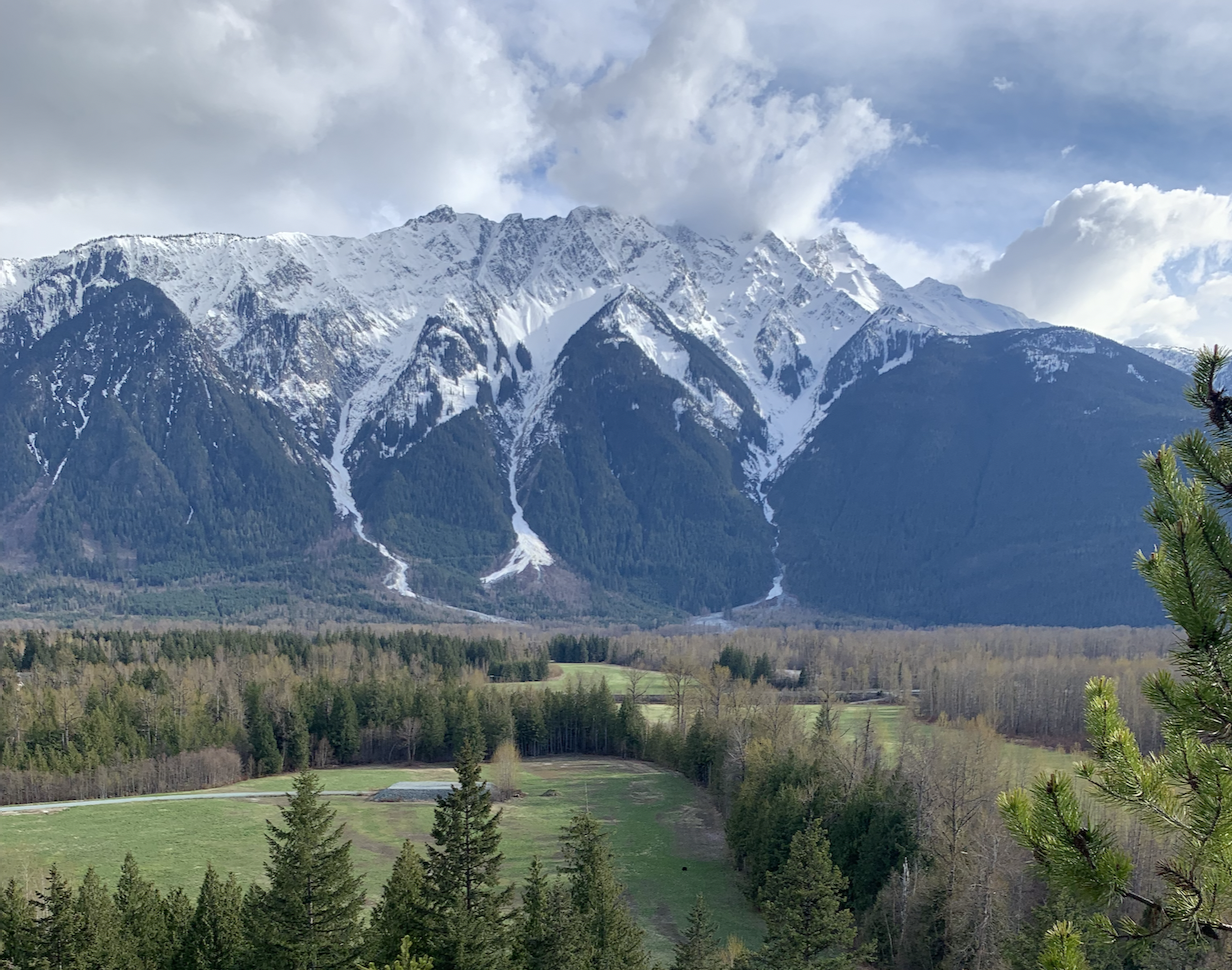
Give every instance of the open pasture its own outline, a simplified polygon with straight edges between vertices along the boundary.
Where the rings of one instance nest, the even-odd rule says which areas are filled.
[[[646,670],[603,663],[551,663],[549,677],[543,681],[519,682],[507,682],[496,685],[505,688],[546,688],[556,690],[568,689],[579,683],[587,687],[597,684],[605,678],[612,695],[623,696],[629,689],[630,673],[634,671],[641,674],[641,680],[638,686],[639,695],[664,695],[667,691],[667,682],[664,674],[660,671]]]
[[[720,818],[702,795],[684,777],[643,763],[599,758],[553,758],[526,761],[518,783],[527,795],[504,803],[502,828],[506,878],[521,881],[533,855],[540,855],[550,872],[559,860],[558,835],[573,815],[586,807],[609,828],[617,868],[654,959],[669,963],[673,943],[698,893],[704,892],[723,936],[734,933],[755,946],[764,928],[740,890],[727,858]],[[241,882],[263,879],[265,820],[277,820],[282,799],[127,803],[0,817],[0,880],[16,879],[24,888],[38,889],[45,869],[54,863],[76,880],[91,866],[113,887],[126,851],[132,851],[146,876],[165,887],[181,886],[194,895],[209,862],[222,872],[234,871]],[[428,842],[433,818],[433,803],[377,803],[354,797],[337,797],[331,801],[353,844],[353,858],[371,901],[378,896],[403,839]],[[321,771],[326,790],[374,790],[400,780],[453,779],[451,769],[356,768]],[[244,782],[221,791],[283,791],[289,786],[290,775]]]

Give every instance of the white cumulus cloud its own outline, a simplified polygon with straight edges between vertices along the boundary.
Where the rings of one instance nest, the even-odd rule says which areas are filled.
[[[1155,186],[1105,182],[1080,187],[1049,207],[1041,226],[1022,233],[988,269],[955,280],[973,295],[1013,306],[1030,316],[1056,324],[1081,327],[1121,341],[1186,346],[1232,341],[1232,197],[1201,190],[1161,190]]]
[[[823,98],[812,95],[798,97],[773,87],[773,71],[752,52],[741,7],[733,3],[681,0],[672,7],[642,55],[630,62],[613,64],[592,84],[568,86],[549,102],[545,113],[556,144],[548,178],[571,198],[605,204],[660,220],[679,220],[703,230],[773,228],[791,237],[815,232],[839,185],[860,165],[888,150],[901,134],[866,101],[836,89]]]

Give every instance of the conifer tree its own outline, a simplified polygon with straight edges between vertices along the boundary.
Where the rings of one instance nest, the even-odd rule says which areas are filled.
[[[579,922],[575,920],[569,895],[558,881],[549,884],[537,855],[532,861],[513,933],[512,964],[515,970],[582,970],[585,953],[579,931]]]
[[[815,819],[792,839],[790,852],[786,861],[768,876],[762,896],[762,908],[767,927],[765,944],[757,956],[756,965],[771,970],[802,970],[806,968],[824,968],[828,970],[846,970],[858,965],[852,947],[856,933],[854,917],[843,905],[847,881],[831,860],[828,843],[820,819]]]
[[[498,888],[503,855],[499,852],[501,812],[492,810],[491,794],[481,780],[482,748],[474,736],[469,736],[462,742],[455,765],[458,783],[449,794],[438,799],[432,834],[435,845],[428,846],[425,870],[424,899],[431,939],[430,950],[435,970],[497,970],[506,964],[508,912],[514,888]]]
[[[411,942],[408,937],[401,942],[398,954],[393,959],[392,963],[387,963],[380,967],[374,963],[368,964],[366,970],[433,970],[433,961],[431,957],[413,955]]]
[[[163,900],[163,908],[167,930],[166,944],[167,961],[172,961],[183,951],[186,944],[195,910],[195,904],[181,887],[175,887],[167,893]]]
[[[307,724],[297,704],[293,703],[288,714],[283,763],[286,770],[302,771],[308,769],[310,756],[311,740]]]
[[[77,927],[74,945],[74,961],[77,966],[94,970],[118,970],[129,965],[120,945],[119,922],[114,901],[94,869],[90,866],[85,874],[74,901],[77,918]]]
[[[78,944],[80,919],[74,903],[71,887],[60,874],[57,867],[53,865],[49,871],[46,890],[38,893],[38,902],[41,913],[38,919],[38,956],[50,970],[67,970],[75,965],[76,948]]]
[[[383,888],[381,899],[373,909],[366,941],[367,958],[378,965],[395,960],[402,952],[404,941],[409,943],[411,953],[425,954],[429,937],[425,923],[424,876],[423,863],[413,843],[408,840],[404,842],[389,879]]]
[[[239,965],[246,970],[260,970],[260,961],[265,954],[269,923],[266,906],[266,891],[255,883],[250,883],[244,892],[241,907],[241,923],[243,935],[243,956]]]
[[[719,965],[720,948],[715,939],[717,928],[702,895],[699,894],[689,917],[683,940],[675,946],[675,959],[670,970],[711,970]]]
[[[170,944],[165,905],[155,886],[141,876],[139,868],[130,851],[125,857],[115,893],[115,903],[121,936],[124,941],[130,967],[152,970],[166,966]]]
[[[1143,906],[1141,920],[1123,920],[1115,930],[1106,914],[1081,922],[1059,921],[1049,933],[1043,962],[1059,970],[1084,968],[1083,943],[1159,934],[1172,923],[1208,938],[1232,938],[1232,802],[1232,540],[1225,517],[1232,508],[1232,398],[1217,385],[1217,376],[1232,357],[1217,348],[1200,351],[1185,398],[1207,417],[1207,430],[1195,429],[1142,460],[1154,496],[1144,515],[1157,532],[1158,545],[1149,556],[1139,555],[1136,567],[1160,597],[1167,615],[1185,634],[1173,658],[1181,678],[1166,669],[1145,679],[1142,690],[1160,716],[1163,750],[1145,755],[1118,708],[1115,683],[1105,676],[1092,679],[1086,686],[1086,723],[1092,757],[1076,767],[1099,799],[1155,828],[1176,850],[1155,867],[1165,886],[1158,897],[1143,896],[1131,888],[1131,856],[1118,843],[1112,824],[1092,819],[1067,774],[1042,775],[1029,789],[1003,794],[999,808],[1015,839],[1032,850],[1039,870],[1050,885],[1102,910],[1126,900]]]
[[[351,843],[342,839],[343,826],[334,827],[336,812],[320,799],[321,781],[310,771],[296,777],[288,805],[281,811],[283,827],[267,822],[270,859],[265,868],[270,888],[263,894],[262,913],[265,925],[259,939],[254,940],[259,965],[274,970],[326,970],[351,966],[358,952],[360,914],[363,904],[362,881],[354,875],[350,855]]]
[[[254,774],[273,774],[282,770],[282,754],[278,748],[273,728],[272,718],[263,700],[260,684],[250,684],[246,692],[246,714],[248,738],[251,749]]]
[[[19,888],[15,880],[11,879],[0,898],[0,967],[6,963],[16,967],[23,967],[34,962],[38,944],[38,930],[35,905]]]
[[[244,939],[242,913],[242,894],[233,874],[225,882],[219,879],[211,864],[207,869],[198,896],[196,905],[178,963],[180,970],[236,970],[241,964],[244,952]]]
[[[642,944],[643,932],[633,920],[622,899],[623,887],[616,878],[606,834],[592,815],[585,813],[575,816],[562,837],[562,848],[566,862],[565,868],[574,918],[579,928],[584,956],[582,965],[593,970],[643,970],[649,966]]]

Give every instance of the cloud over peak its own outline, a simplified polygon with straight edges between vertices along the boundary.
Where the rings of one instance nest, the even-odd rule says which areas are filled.
[[[551,99],[545,113],[554,144],[554,160],[547,177],[572,199],[606,204],[662,221],[680,220],[698,228],[724,231],[772,228],[790,237],[818,232],[821,217],[840,184],[861,164],[888,150],[901,135],[866,101],[841,90],[799,97],[773,86],[774,72],[751,50],[743,17],[736,4],[683,0],[673,6],[643,54],[632,62],[613,64],[599,79],[586,86],[571,86]]]
[[[1048,209],[1040,226],[1022,233],[985,271],[968,275],[961,283],[973,295],[1011,305],[1030,316],[1058,324],[1093,330],[1120,341],[1135,340],[1145,344],[1193,346],[1227,337],[1232,321],[1232,196],[1211,193],[1202,189],[1165,191],[1155,186],[1101,181],[1075,189]]]

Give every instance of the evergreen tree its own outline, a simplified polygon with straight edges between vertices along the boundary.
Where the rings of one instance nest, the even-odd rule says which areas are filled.
[[[297,704],[293,703],[288,713],[287,728],[283,758],[284,768],[298,772],[306,770],[309,764],[311,740],[307,724]]]
[[[170,942],[164,902],[154,885],[143,878],[132,854],[128,852],[122,865],[115,895],[115,905],[130,967],[152,970],[166,966]]]
[[[458,783],[449,794],[438,799],[432,834],[435,845],[428,846],[424,895],[435,970],[495,970],[506,963],[507,919],[513,888],[498,889],[501,863],[499,822],[502,812],[493,812],[491,794],[481,780],[482,749],[480,740],[470,735],[462,742],[455,765]]]
[[[185,949],[195,910],[193,902],[181,887],[175,887],[163,899],[163,909],[167,929],[166,948],[169,961],[162,966],[167,966],[169,962],[173,962]]]
[[[585,951],[579,932],[580,924],[575,920],[568,894],[561,885],[548,883],[537,855],[532,861],[513,935],[512,964],[515,970],[583,970]]]
[[[410,939],[406,938],[401,942],[399,952],[392,962],[379,967],[374,962],[368,965],[367,970],[433,970],[433,961],[431,957],[423,956],[416,956],[412,954],[412,945]]]
[[[0,898],[0,965],[9,964],[16,967],[24,967],[34,961],[38,945],[38,929],[35,905],[19,889],[15,880],[11,879]]]
[[[425,925],[424,876],[423,863],[413,843],[409,841],[404,842],[379,901],[372,911],[369,929],[366,936],[366,949],[369,959],[379,965],[397,959],[402,952],[404,941],[409,941],[412,953],[426,954],[429,936]]]
[[[246,692],[246,714],[248,738],[251,749],[254,775],[273,774],[282,771],[282,755],[278,748],[271,715],[263,700],[261,687],[257,684],[250,684]]]
[[[243,934],[243,954],[239,965],[246,970],[261,970],[263,958],[266,952],[269,922],[266,904],[266,890],[252,882],[244,892],[241,908],[241,923]]]
[[[267,822],[270,858],[265,868],[269,884],[262,906],[265,926],[261,938],[254,940],[259,964],[271,970],[323,970],[351,966],[358,952],[359,918],[363,903],[362,881],[352,873],[351,843],[342,839],[343,826],[334,826],[336,812],[320,800],[321,782],[311,771],[296,777],[288,805],[281,810],[283,828]]]
[[[758,954],[757,964],[770,970],[802,970],[806,968],[825,968],[829,970],[846,970],[858,964],[852,948],[856,933],[854,916],[843,904],[847,881],[830,859],[829,846],[820,820],[815,819],[792,839],[790,853],[785,863],[768,876],[762,898],[762,908],[767,927],[766,943]]]
[[[79,937],[80,918],[74,902],[71,888],[54,865],[49,870],[46,890],[37,894],[41,914],[38,919],[38,954],[41,961],[51,970],[67,970],[74,967]]]
[[[720,949],[715,940],[717,928],[702,895],[699,894],[689,917],[683,940],[675,946],[675,960],[670,970],[711,970],[719,965],[719,955]]]
[[[580,931],[584,955],[583,965],[592,970],[643,970],[649,966],[642,944],[643,933],[633,920],[622,899],[623,887],[616,878],[606,834],[592,815],[585,813],[575,816],[561,838],[573,914]]]
[[[244,953],[244,940],[242,910],[242,894],[233,874],[225,882],[221,881],[212,866],[208,866],[200,889],[196,905],[178,963],[180,970],[239,970]]]
[[[358,714],[352,692],[344,685],[339,685],[334,689],[327,731],[328,738],[339,761],[346,762],[359,750],[360,736]]]
[[[1215,940],[1232,935],[1232,900],[1226,891],[1232,876],[1232,747],[1232,538],[1224,515],[1232,509],[1232,397],[1217,385],[1217,374],[1232,358],[1217,347],[1199,353],[1186,399],[1207,417],[1207,432],[1197,428],[1142,459],[1154,496],[1144,515],[1157,531],[1158,547],[1148,556],[1138,555],[1137,568],[1158,594],[1169,617],[1183,630],[1185,639],[1172,658],[1182,678],[1165,669],[1143,680],[1143,692],[1160,715],[1163,751],[1145,756],[1118,707],[1115,682],[1103,676],[1092,679],[1086,686],[1086,721],[1092,757],[1076,769],[1102,801],[1158,828],[1177,848],[1155,866],[1164,886],[1158,897],[1143,896],[1131,888],[1132,858],[1118,843],[1112,823],[1093,820],[1081,803],[1071,777],[1056,773],[1038,778],[1029,791],[1019,790],[1002,795],[1000,810],[1016,840],[1032,850],[1039,870],[1050,885],[1083,903],[1105,909],[1124,900],[1143,905],[1143,920],[1123,922],[1120,935],[1153,936],[1173,924]],[[1084,924],[1062,920],[1049,933],[1041,963],[1062,970],[1084,968],[1083,943],[1113,938],[1112,922],[1102,913]]]
[[[74,961],[77,966],[91,970],[120,970],[130,965],[120,945],[119,922],[114,901],[91,866],[86,871],[74,901],[77,918]]]
[[[762,680],[768,681],[773,677],[774,669],[769,657],[767,653],[763,652],[756,661],[753,667],[751,679],[755,683]]]

